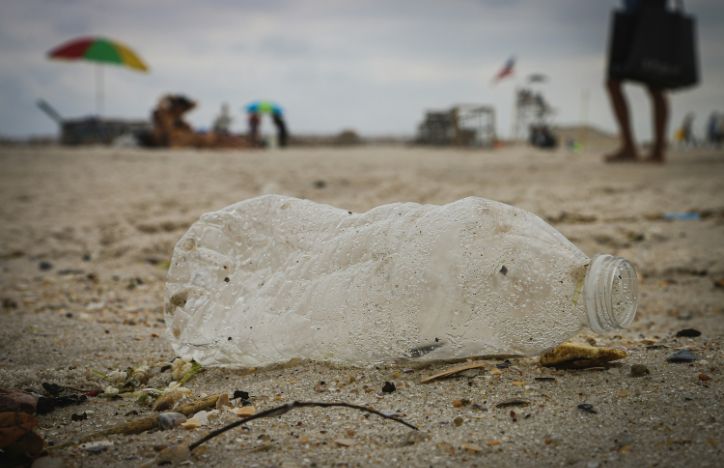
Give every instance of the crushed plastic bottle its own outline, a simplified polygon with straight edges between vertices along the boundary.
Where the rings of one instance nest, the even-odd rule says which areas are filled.
[[[207,365],[231,367],[260,366],[301,358],[362,365],[402,359],[433,360],[495,354],[537,354],[572,337],[585,325],[597,332],[628,326],[634,318],[638,300],[636,272],[629,261],[605,254],[590,259],[557,231],[531,212],[473,196],[442,206],[407,203],[388,204],[360,214],[309,201],[276,195],[268,195],[247,200],[201,217],[177,243],[167,277],[165,317],[171,343],[179,356]]]

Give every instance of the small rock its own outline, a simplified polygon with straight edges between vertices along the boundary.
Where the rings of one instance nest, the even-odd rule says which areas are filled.
[[[179,424],[182,428],[189,430],[193,430],[198,428],[202,425],[200,420],[193,418],[191,418]]]
[[[16,301],[10,298],[3,298],[2,301],[2,308],[5,309],[15,309],[19,306],[18,305]]]
[[[324,189],[327,185],[326,181],[319,179],[321,180],[316,180],[313,182],[313,186],[318,189]]]
[[[669,356],[667,359],[667,362],[672,363],[690,363],[696,361],[698,358],[694,353],[687,349],[682,349]]]
[[[89,442],[79,445],[81,449],[90,453],[97,454],[102,452],[113,446],[113,442],[109,440],[101,440],[97,441]]]
[[[230,408],[230,411],[239,417],[246,417],[254,415],[256,412],[256,410],[254,406],[244,406],[240,407]]]
[[[327,383],[324,381],[320,381],[314,385],[314,391],[317,393],[323,393],[327,391]]]
[[[47,271],[52,269],[53,268],[53,264],[51,262],[43,260],[38,263],[38,268],[42,271]]]
[[[71,415],[71,420],[74,421],[82,421],[87,419],[87,413],[85,412],[81,413],[75,413]]]
[[[452,401],[452,406],[456,408],[458,408],[466,406],[470,404],[470,400],[466,399],[457,399]]]
[[[598,413],[594,408],[592,404],[586,403],[582,403],[577,406],[578,409],[584,412],[590,413],[593,414],[598,414]]]
[[[676,337],[684,337],[691,338],[698,337],[702,334],[701,333],[700,331],[692,328],[686,328],[688,329],[683,329],[679,331],[676,333]]]
[[[464,420],[461,416],[458,416],[453,419],[453,423],[455,427],[459,427],[463,424]]]
[[[242,390],[235,390],[231,399],[236,399],[238,398],[242,400],[250,400],[250,393]]]
[[[158,415],[158,423],[160,428],[164,430],[172,429],[182,424],[187,420],[186,416],[181,413],[175,412],[164,412]]]
[[[635,377],[642,377],[642,376],[650,374],[650,371],[647,366],[640,364],[635,364],[631,366],[630,376]]]
[[[496,364],[496,367],[499,369],[504,369],[509,368],[512,364],[510,360],[507,359],[502,362]]]
[[[181,399],[190,395],[192,391],[181,386],[167,391],[157,398],[152,407],[153,411],[164,411],[169,410]]]
[[[396,386],[393,382],[387,381],[386,381],[383,386],[382,388],[382,392],[387,394],[392,393],[396,391]]]
[[[544,353],[540,357],[540,364],[547,367],[568,368],[573,368],[578,369],[604,366],[608,366],[610,361],[616,361],[624,358],[628,355],[623,349],[613,348],[599,348],[581,344],[573,343],[563,343],[555,348]]]
[[[338,438],[333,442],[339,446],[345,447],[349,447],[355,444],[355,441],[351,439],[347,438]]]

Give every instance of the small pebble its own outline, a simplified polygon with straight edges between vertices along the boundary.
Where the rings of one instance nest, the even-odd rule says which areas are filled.
[[[47,271],[52,269],[53,268],[53,264],[51,262],[47,261],[44,260],[44,261],[39,262],[38,267],[41,271]]]
[[[392,393],[396,391],[396,386],[393,382],[387,381],[386,381],[383,386],[382,388],[382,392],[387,394]]]
[[[243,400],[249,400],[250,396],[249,392],[241,390],[235,390],[233,394],[232,399],[236,399],[239,398]]]
[[[650,371],[647,366],[640,364],[635,364],[631,366],[630,376],[635,377],[639,377],[650,374]]]
[[[501,369],[505,369],[511,366],[511,364],[512,364],[510,360],[507,359],[504,361],[496,364],[496,368]]]
[[[100,441],[88,442],[80,445],[81,449],[90,453],[97,454],[102,452],[113,446],[113,442],[106,440],[98,440]]]
[[[584,412],[590,413],[592,414],[596,414],[598,413],[594,408],[592,404],[586,403],[582,403],[577,406],[578,409]]]
[[[667,358],[667,362],[674,363],[690,363],[696,361],[698,358],[694,353],[687,349],[682,350],[678,351],[671,355]]]
[[[676,333],[676,337],[684,337],[691,338],[698,337],[702,334],[701,333],[700,331],[692,328],[686,328],[688,329],[683,329],[679,331]]]
[[[459,427],[463,424],[464,420],[461,416],[458,416],[453,419],[453,423],[455,427]]]
[[[176,412],[161,412],[158,417],[158,423],[160,428],[164,430],[172,429],[178,426],[182,423],[186,421],[186,416],[180,413]]]

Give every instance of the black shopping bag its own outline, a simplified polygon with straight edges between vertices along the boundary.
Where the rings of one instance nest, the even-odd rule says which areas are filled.
[[[614,11],[612,15],[609,38],[608,79],[623,80],[631,78],[629,71],[629,60],[636,31],[636,26],[638,22],[638,15],[631,14],[623,11]]]
[[[697,84],[699,79],[698,64],[694,18],[685,14],[681,8],[674,10],[646,8],[635,14],[615,12],[612,25],[612,32],[609,56],[609,78],[626,79],[643,83],[657,88],[670,89],[684,88]]]

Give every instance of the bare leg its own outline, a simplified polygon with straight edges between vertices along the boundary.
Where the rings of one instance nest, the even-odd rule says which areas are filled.
[[[668,101],[664,91],[656,88],[647,87],[652,101],[653,113],[654,141],[651,154],[646,161],[661,163],[665,161],[666,137],[666,132],[669,114]]]
[[[637,154],[630,122],[629,111],[625,95],[623,93],[621,80],[608,80],[606,84],[614,113],[620,132],[622,143],[621,148],[616,152],[606,156],[605,160],[609,162],[633,161],[637,159]]]

